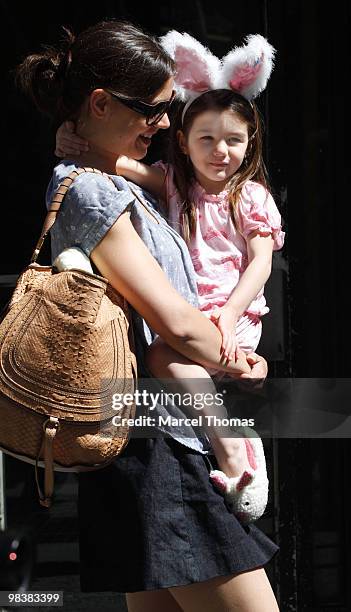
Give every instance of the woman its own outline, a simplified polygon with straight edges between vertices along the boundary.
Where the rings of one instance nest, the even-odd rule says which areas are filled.
[[[262,566],[275,554],[277,547],[254,527],[242,527],[209,482],[205,442],[195,436],[191,427],[171,427],[166,431],[156,431],[153,438],[132,438],[124,452],[106,469],[79,476],[81,583],[84,591],[125,591],[130,612],[239,610],[243,612],[273,612],[278,606]],[[123,294],[132,306],[140,377],[147,374],[143,359],[144,350],[157,334],[184,356],[205,366],[236,373],[247,366],[242,362],[223,364],[220,357],[221,337],[219,330],[198,311],[192,266],[184,242],[169,226],[143,194],[138,200],[124,179],[112,176],[115,185],[102,176],[83,174],[75,180],[66,197],[52,233],[53,258],[66,247],[78,245],[117,290]],[[26,58],[18,71],[20,83],[33,98],[38,108],[54,117],[59,122],[70,119],[75,121],[78,133],[90,143],[89,151],[80,155],[77,163],[72,158],[56,166],[48,191],[48,199],[63,179],[77,166],[90,166],[114,176],[117,155],[141,159],[145,156],[152,137],[158,130],[169,127],[167,111],[173,96],[173,62],[156,41],[128,23],[109,21],[92,27],[70,40],[66,50],[57,52],[52,49]],[[254,355],[249,358],[253,377],[265,377],[264,362]]]

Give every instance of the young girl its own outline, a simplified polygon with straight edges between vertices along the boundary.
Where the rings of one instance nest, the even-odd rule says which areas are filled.
[[[195,270],[200,310],[217,325],[222,335],[223,359],[239,359],[242,350],[246,355],[256,350],[262,331],[261,316],[269,312],[262,290],[271,272],[272,251],[283,247],[284,234],[281,230],[281,217],[269,192],[262,155],[262,130],[258,112],[251,100],[265,87],[271,71],[274,51],[264,38],[258,35],[249,37],[245,47],[231,51],[221,62],[189,35],[171,32],[161,39],[165,48],[175,60],[177,65],[176,86],[186,104],[180,107],[173,123],[170,141],[170,163],[158,162],[151,167],[124,157],[118,157],[117,172],[149,191],[161,201],[169,222],[186,240]],[[219,432],[208,426],[207,431],[220,468],[224,474],[214,473],[217,484],[235,497],[251,480],[259,461],[265,473],[263,449],[258,438],[250,444],[243,438],[223,437],[223,429]],[[200,379],[205,380],[216,374],[183,358],[159,339],[149,349],[148,364],[153,375],[160,378],[176,378],[184,389],[196,391]],[[264,510],[269,485],[264,481],[265,491],[260,490],[254,494],[262,497]],[[63,133],[58,140],[58,154],[65,148],[67,134]],[[70,145],[84,146],[81,140],[72,138]]]

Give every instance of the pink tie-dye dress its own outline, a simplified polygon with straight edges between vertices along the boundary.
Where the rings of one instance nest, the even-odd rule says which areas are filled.
[[[248,264],[246,239],[253,231],[265,235],[273,234],[275,251],[283,247],[285,234],[281,229],[281,216],[272,197],[261,184],[248,180],[243,187],[237,210],[237,230],[231,220],[226,190],[217,195],[208,194],[196,181],[192,188],[192,194],[196,207],[196,232],[189,245],[189,250],[195,271],[201,311],[208,317],[215,308],[224,306]],[[260,339],[262,329],[261,316],[269,312],[262,288],[238,321],[236,328],[236,335],[239,346],[246,352],[254,351]],[[158,161],[155,165],[161,168],[166,174],[167,202],[168,206],[168,221],[181,234],[180,214],[182,203],[178,190],[175,186],[173,169],[171,165]]]

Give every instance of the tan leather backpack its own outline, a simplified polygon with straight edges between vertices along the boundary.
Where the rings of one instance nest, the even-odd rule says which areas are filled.
[[[103,467],[121,452],[127,443],[129,432],[128,427],[114,426],[113,394],[133,393],[136,385],[136,365],[128,305],[124,298],[101,276],[74,269],[57,272],[53,267],[37,265],[36,260],[46,236],[53,224],[63,199],[74,179],[83,172],[103,173],[95,169],[82,168],[71,173],[62,183],[54,195],[36,248],[29,266],[20,275],[5,316],[0,325],[0,449],[22,460],[45,467],[44,495],[39,486],[37,468],[36,473],[40,503],[46,507],[50,506],[54,483],[53,471],[81,471]],[[135,414],[135,403],[118,410],[118,416],[130,418]]]

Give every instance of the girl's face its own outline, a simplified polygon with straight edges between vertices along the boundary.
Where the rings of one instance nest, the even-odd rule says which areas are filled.
[[[248,146],[248,131],[247,124],[235,113],[229,110],[220,111],[216,110],[209,110],[200,114],[193,120],[187,139],[182,132],[178,133],[180,147],[185,154],[189,155],[193,166],[196,179],[208,193],[218,193],[223,190],[230,179],[241,166]]]

